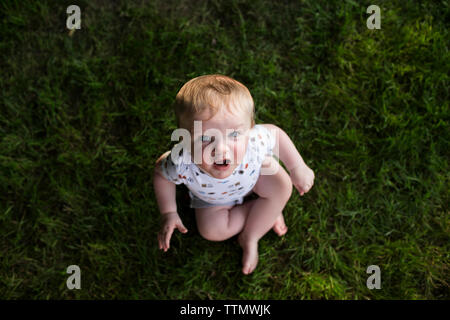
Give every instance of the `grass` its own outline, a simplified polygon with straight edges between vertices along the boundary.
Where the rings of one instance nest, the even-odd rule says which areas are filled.
[[[76,1],[81,9],[82,27],[69,37],[66,27],[66,9],[72,1],[9,1],[0,3],[1,20],[0,39],[0,297],[6,299],[434,299],[449,299],[450,260],[449,181],[449,6],[447,1],[377,1],[381,9],[381,30],[367,30],[367,3],[351,1],[202,1],[192,5],[191,1]],[[175,232],[169,253],[158,251],[156,237],[160,221],[152,186],[152,166],[157,157],[170,148],[170,134],[176,127],[171,105],[181,85],[197,75],[223,73],[244,82],[255,99],[257,123],[273,123],[286,130],[316,175],[315,188],[303,198],[294,193],[284,212],[290,232],[281,240],[271,231],[260,242],[260,263],[252,276],[242,276],[240,269],[241,251],[234,239],[218,243],[208,242],[199,236],[192,211],[186,208],[183,188],[179,188],[180,215],[189,231],[185,236]],[[66,289],[66,268],[73,264],[81,266],[81,290]],[[368,265],[378,265],[381,270],[381,290],[369,290],[366,285]]]

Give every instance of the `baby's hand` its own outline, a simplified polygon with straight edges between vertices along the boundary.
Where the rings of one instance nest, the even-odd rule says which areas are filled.
[[[173,232],[176,227],[180,232],[185,233],[188,231],[184,226],[177,212],[170,212],[162,215],[162,225],[161,229],[158,234],[159,249],[163,249],[165,253],[169,249],[170,245],[170,240]]]
[[[293,184],[299,192],[301,196],[302,196],[310,190],[314,183],[314,177],[315,177],[314,173],[309,167],[305,165],[301,165],[301,166],[295,168],[290,171],[290,176]]]

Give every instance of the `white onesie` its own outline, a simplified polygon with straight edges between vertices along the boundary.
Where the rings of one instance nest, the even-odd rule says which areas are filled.
[[[176,184],[185,184],[189,190],[192,208],[239,204],[243,202],[244,196],[251,192],[259,177],[262,164],[266,156],[272,156],[272,150],[275,144],[275,139],[268,129],[261,125],[255,125],[250,131],[247,149],[242,162],[233,172],[230,176],[224,179],[218,179],[211,176],[199,168],[193,161],[189,152],[185,152],[177,165],[173,163],[170,153],[161,163],[161,169],[166,179]]]

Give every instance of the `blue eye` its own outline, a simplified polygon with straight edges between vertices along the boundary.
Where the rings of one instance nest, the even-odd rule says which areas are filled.
[[[210,142],[211,141],[211,137],[209,136],[201,136],[201,141],[204,142]]]
[[[232,131],[234,132],[230,133],[230,136],[234,138],[236,138],[239,134],[240,136],[240,132],[236,131]]]

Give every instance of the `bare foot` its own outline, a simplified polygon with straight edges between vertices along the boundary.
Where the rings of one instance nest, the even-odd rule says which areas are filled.
[[[285,223],[283,215],[281,214],[276,220],[272,229],[273,229],[275,233],[276,233],[280,236],[282,236],[286,233],[288,229]]]
[[[242,272],[247,275],[253,272],[256,267],[258,263],[258,245],[257,241],[249,242],[251,241],[244,241],[241,236],[239,236],[238,241],[243,250],[242,266],[243,264]]]

